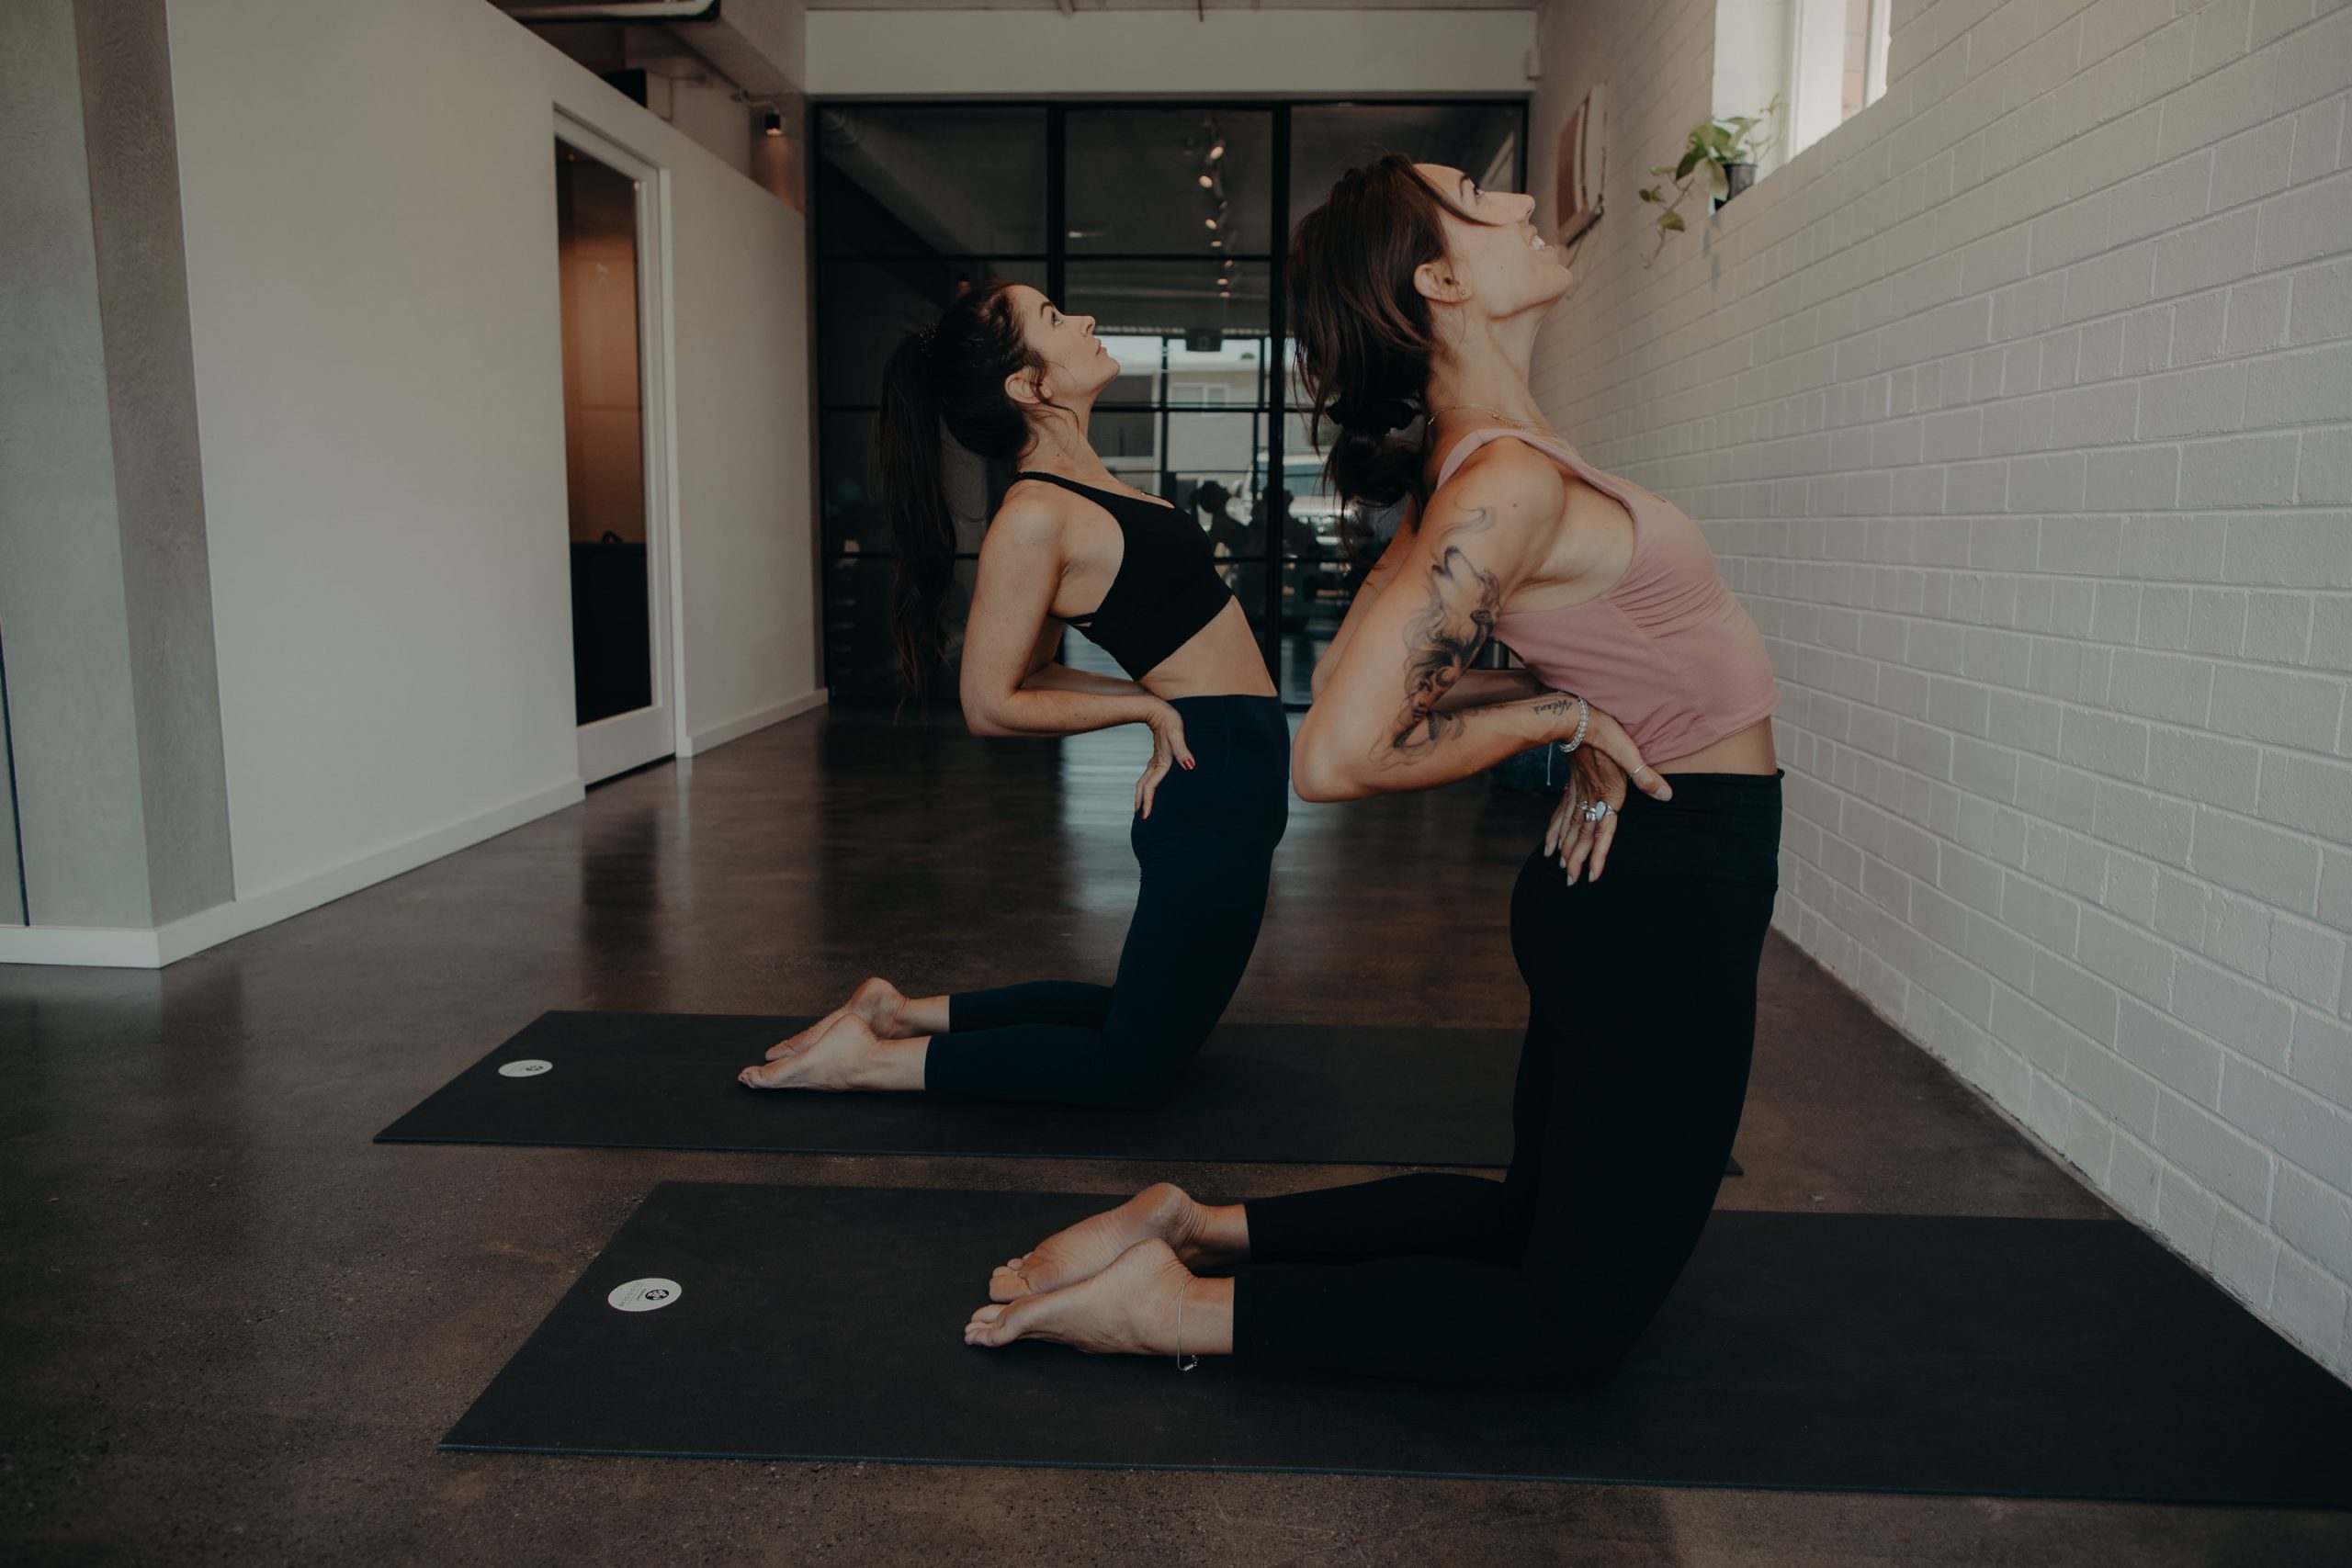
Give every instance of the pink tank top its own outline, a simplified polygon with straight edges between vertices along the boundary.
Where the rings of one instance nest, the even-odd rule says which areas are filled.
[[[1499,615],[1494,633],[1553,688],[1578,693],[1619,721],[1648,761],[1668,761],[1691,753],[1764,717],[1777,708],[1779,694],[1764,640],[1746,609],[1723,582],[1705,538],[1681,508],[1590,466],[1564,445],[1516,428],[1485,427],[1462,437],[1448,454],[1436,480],[1441,487],[1471,453],[1497,437],[1513,436],[1547,454],[1625,506],[1635,526],[1633,558],[1623,578],[1601,595],[1575,605]]]

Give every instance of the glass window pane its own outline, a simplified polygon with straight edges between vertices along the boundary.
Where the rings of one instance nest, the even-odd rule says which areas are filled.
[[[1046,249],[1047,115],[1043,107],[965,105],[882,106],[827,105],[818,110],[817,206],[822,254],[1045,254]]]
[[[1066,220],[1069,254],[1266,254],[1278,248],[1272,218],[1272,114],[1224,108],[1072,108],[1066,113]]]
[[[1098,393],[1095,407],[1165,406],[1188,409],[1252,409],[1264,406],[1268,395],[1261,368],[1267,358],[1267,339],[1255,328],[1247,335],[1230,335],[1222,328],[1215,329],[1215,346],[1199,327],[1184,328],[1174,322],[1167,332],[1109,332],[1098,326],[1098,334],[1121,366],[1121,374]]]
[[[978,258],[894,258],[824,261],[818,269],[820,391],[826,403],[870,405],[878,400],[881,367],[903,333],[936,320],[942,307],[964,287],[998,276],[1044,288],[1045,264]]]
[[[1221,560],[1263,561],[1269,554],[1264,488],[1261,470],[1209,471],[1182,470],[1169,476],[1169,488],[1181,504],[1189,506],[1208,535],[1214,554]],[[1261,580],[1257,599],[1247,601],[1253,609],[1262,606],[1263,585]],[[1235,581],[1232,572],[1227,571],[1227,583]]]
[[[1119,378],[1104,389],[1097,405],[1153,404],[1163,400],[1201,407],[1252,407],[1264,402],[1263,370],[1269,354],[1271,266],[1263,263],[1239,263],[1228,271],[1214,262],[1071,261],[1066,265],[1065,309],[1095,317],[1095,333],[1122,365]]]
[[[1188,472],[1254,474],[1261,468],[1264,454],[1263,420],[1257,412],[1200,412],[1171,409],[1164,413],[1167,448],[1165,466],[1173,470]]]
[[[1292,111],[1290,219],[1293,224],[1327,200],[1334,185],[1346,170],[1393,152],[1468,172],[1485,189],[1521,190],[1523,106],[1510,103],[1466,102],[1431,105],[1355,103],[1298,105]]]

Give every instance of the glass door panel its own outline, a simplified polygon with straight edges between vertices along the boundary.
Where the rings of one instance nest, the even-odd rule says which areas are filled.
[[[576,722],[582,726],[651,705],[653,698],[639,333],[635,180],[559,141],[557,163],[568,507],[569,512]]]

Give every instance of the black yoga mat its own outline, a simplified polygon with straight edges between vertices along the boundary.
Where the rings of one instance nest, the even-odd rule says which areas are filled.
[[[993,1264],[1111,1201],[1102,1196],[662,1182],[446,1438],[442,1448],[558,1453],[1290,1471],[2267,1505],[2351,1506],[2352,1393],[2133,1227],[2120,1222],[1718,1212],[1670,1300],[1615,1380],[1579,1394],[1347,1378],[1216,1359],[1181,1374],[1168,1358],[1092,1357],[1045,1344],[972,1349],[959,1337]]]
[[[711,1150],[1501,1167],[1511,1155],[1510,1109],[1521,1031],[1319,1025],[1221,1024],[1168,1102],[1148,1110],[998,1104],[918,1096],[750,1090],[734,1075],[814,1018],[738,1015],[548,1011],[377,1135],[378,1141],[649,1147]]]

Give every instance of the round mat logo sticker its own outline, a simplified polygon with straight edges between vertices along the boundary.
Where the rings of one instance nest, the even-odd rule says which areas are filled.
[[[675,1280],[659,1278],[646,1278],[630,1281],[616,1288],[607,1295],[608,1304],[616,1310],[634,1313],[657,1310],[673,1303],[682,1293],[682,1289]]]
[[[523,1059],[505,1063],[497,1069],[500,1076],[519,1078],[537,1077],[550,1071],[553,1066],[552,1062],[542,1059]]]

